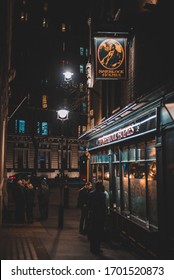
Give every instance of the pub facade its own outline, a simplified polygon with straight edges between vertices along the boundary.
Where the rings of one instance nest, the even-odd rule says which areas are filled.
[[[124,241],[136,246],[142,250],[148,257],[156,258],[169,259],[174,257],[174,231],[172,226],[174,218],[174,208],[173,204],[174,190],[173,186],[174,176],[174,147],[173,143],[174,135],[174,124],[173,120],[174,106],[174,91],[159,92],[157,91],[145,96],[130,104],[98,125],[80,137],[88,140],[88,152],[90,153],[89,166],[89,177],[93,184],[98,180],[102,181],[110,197],[110,205],[108,209],[112,219],[112,233],[118,234]]]

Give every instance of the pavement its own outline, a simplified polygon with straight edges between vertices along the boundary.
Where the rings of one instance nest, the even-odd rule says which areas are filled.
[[[39,214],[37,200],[36,201],[34,209],[34,224],[14,224],[13,219],[13,202],[9,207],[11,210],[11,219],[3,223],[0,229],[0,259],[3,260],[142,260],[143,256],[134,248],[125,245],[118,238],[114,240],[110,239],[106,241],[103,241],[101,246],[102,252],[99,256],[93,255],[90,251],[89,241],[86,235],[80,235],[79,232],[80,209],[76,208],[77,200],[78,188],[75,187],[69,188],[69,207],[63,210],[63,228],[59,228],[59,214],[58,216],[60,201],[60,192],[58,188],[54,187],[51,190],[49,208],[49,218],[45,221],[39,221]]]

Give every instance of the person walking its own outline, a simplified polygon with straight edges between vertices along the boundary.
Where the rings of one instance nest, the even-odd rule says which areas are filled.
[[[82,234],[86,234],[87,230],[88,222],[88,209],[87,205],[88,201],[88,196],[92,189],[92,184],[91,182],[87,182],[84,187],[83,187],[79,190],[77,206],[80,208],[81,212],[80,218],[79,229],[79,233]]]
[[[25,189],[26,205],[26,215],[27,223],[32,224],[33,222],[33,209],[34,205],[35,191],[33,186],[30,180],[30,179],[26,180],[25,181]]]
[[[14,186],[13,195],[15,206],[15,223],[20,224],[26,223],[25,211],[26,207],[26,201],[25,190],[25,186],[22,180],[18,180],[16,185]]]
[[[48,208],[50,192],[49,187],[46,181],[47,180],[42,179],[39,185],[38,190],[38,196],[37,194],[39,207],[40,216],[40,220],[44,221],[45,220],[48,218]]]
[[[106,211],[106,197],[103,191],[103,186],[102,182],[98,181],[95,185],[95,190],[91,192],[90,193],[88,199],[88,209],[89,213],[88,228],[88,237],[90,244],[90,250],[92,254],[99,255],[101,252],[100,248],[104,230],[105,217]]]

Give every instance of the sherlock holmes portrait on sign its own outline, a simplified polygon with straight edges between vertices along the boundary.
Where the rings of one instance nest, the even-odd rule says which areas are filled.
[[[127,77],[127,65],[126,56],[127,42],[127,38],[102,37],[96,37],[95,39],[94,37],[95,47],[95,65],[96,79],[126,79]]]

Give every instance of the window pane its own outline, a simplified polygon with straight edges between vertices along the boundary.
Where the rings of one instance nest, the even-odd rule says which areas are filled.
[[[48,135],[48,123],[46,122],[42,122],[42,135]]]
[[[129,209],[129,200],[128,185],[128,164],[126,163],[125,162],[122,166],[122,175],[123,191],[123,209],[121,210],[128,211]]]
[[[19,133],[23,133],[21,134],[25,133],[25,121],[23,120],[19,120]]]
[[[109,151],[108,150],[104,150],[103,152],[102,161],[105,162],[109,162],[109,158],[108,153]]]
[[[130,186],[131,210],[131,214],[132,214],[138,218],[143,219],[141,220],[146,220],[146,188],[145,169],[145,163],[130,163],[130,176],[129,174],[130,182]]]
[[[147,159],[156,159],[156,150],[155,146],[156,142],[155,141],[151,141],[147,143]]]
[[[15,120],[15,133],[18,133],[18,122],[19,121]]]
[[[96,165],[92,165],[92,183],[95,184],[96,180]]]
[[[129,153],[129,160],[131,161],[135,161],[136,159],[136,149],[135,145],[131,145],[133,146],[130,146]]]
[[[109,164],[105,164],[103,165],[104,169],[104,172],[103,183],[105,187],[105,190],[107,190],[109,194],[109,177],[110,177],[109,174],[110,176],[109,171]]]
[[[84,48],[82,47],[80,47],[80,55],[83,56],[84,54]]]
[[[119,148],[118,147],[114,147],[114,161],[119,161]]]
[[[37,134],[40,134],[40,122],[37,122]]]
[[[115,183],[115,189],[116,203],[116,207],[120,207],[121,206],[120,201],[120,173],[119,166],[117,163],[114,167]]]
[[[148,172],[148,198],[149,216],[149,220],[150,224],[157,226],[158,225],[157,218],[157,190],[156,173],[156,162],[150,162],[152,163],[148,163],[148,168],[147,166]]]
[[[86,49],[85,54],[86,52],[86,57],[88,57],[88,49]]]
[[[141,160],[145,159],[145,143],[139,143],[137,149],[137,160]]]
[[[103,175],[102,174],[103,172],[101,163],[99,166],[98,164],[97,177],[97,181],[100,180],[98,181],[102,181],[103,177],[102,179]]]
[[[84,73],[84,67],[81,63],[80,68],[80,73]]]
[[[128,147],[124,147],[122,153],[122,161],[128,161]]]

